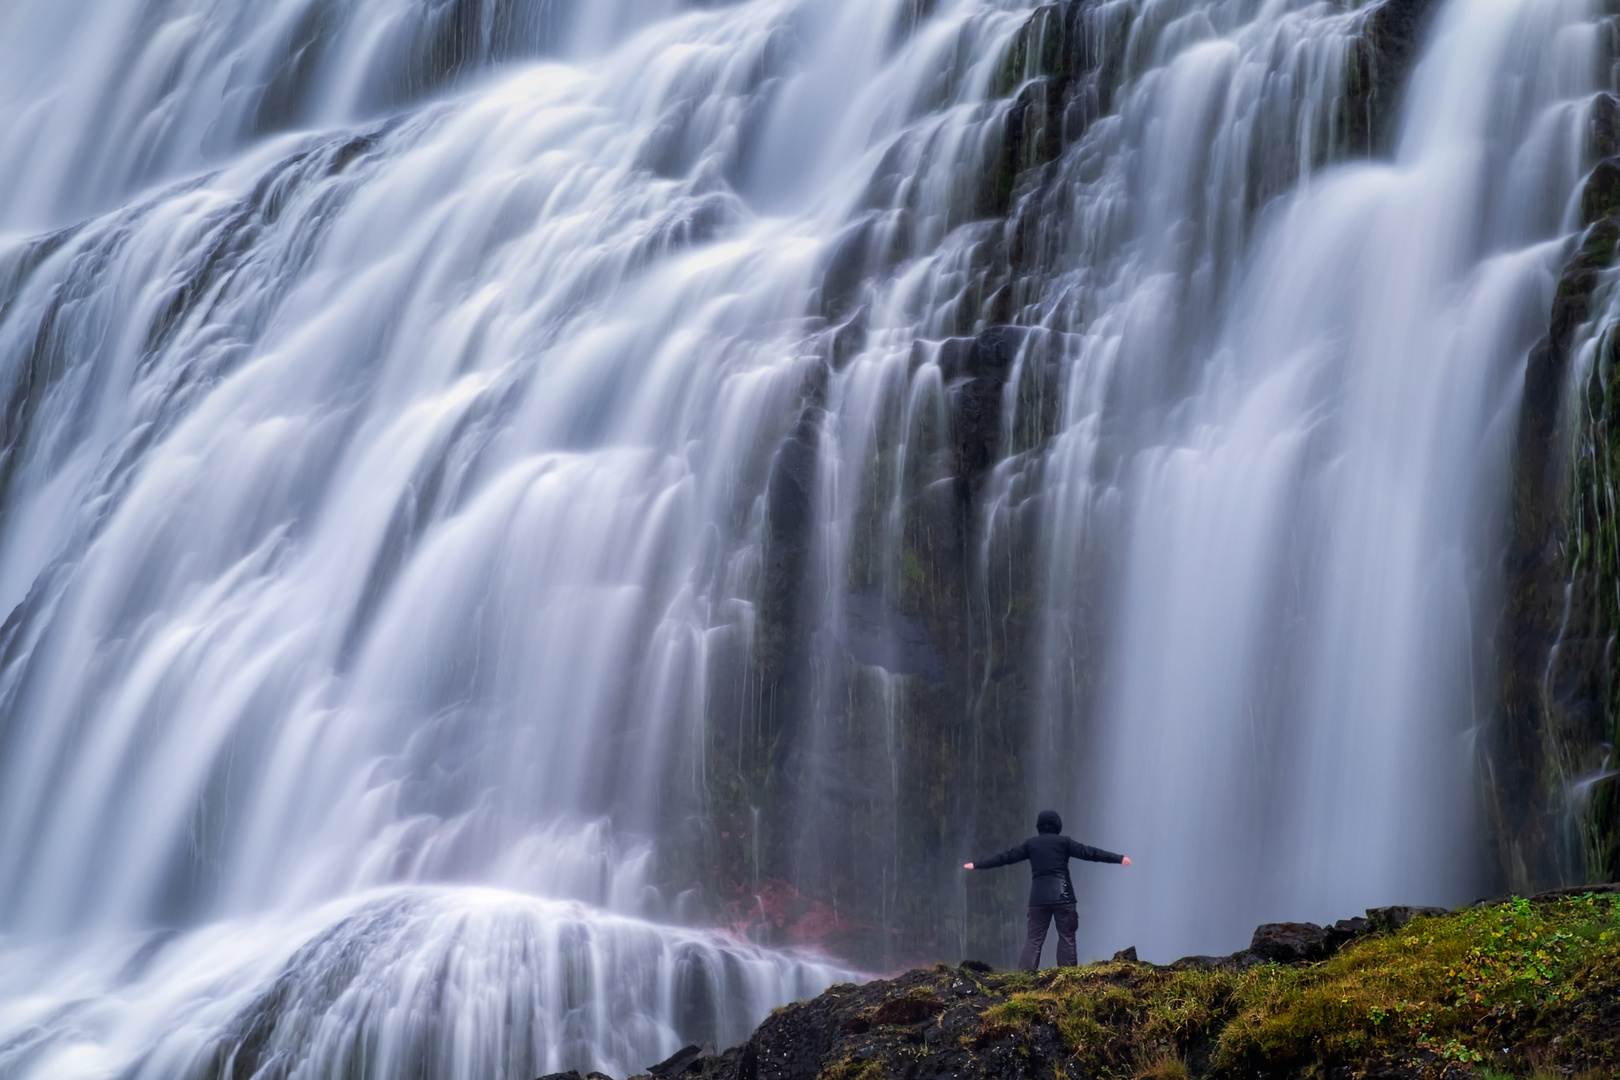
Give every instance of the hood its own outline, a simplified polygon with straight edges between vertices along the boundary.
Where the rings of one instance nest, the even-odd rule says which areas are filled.
[[[1038,815],[1036,826],[1038,833],[1060,833],[1062,829],[1062,821],[1057,812],[1050,810],[1044,810]]]

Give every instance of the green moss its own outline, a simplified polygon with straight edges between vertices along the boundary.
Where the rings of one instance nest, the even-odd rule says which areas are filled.
[[[1574,974],[1594,961],[1612,964],[1620,959],[1620,922],[1609,899],[1590,898],[1553,905],[1533,905],[1523,900],[1415,923],[1399,932],[1375,937],[1314,968],[1262,968],[1247,975],[1236,996],[1238,1014],[1220,1035],[1217,1062],[1231,1067],[1286,1066],[1363,1057],[1372,1052],[1393,1055],[1427,1050],[1446,1060],[1477,1063],[1502,1044],[1532,1033],[1536,1014],[1550,1003],[1575,996]]]
[[[1119,963],[1062,970],[1029,990],[1017,990],[983,1014],[984,1039],[1028,1032],[1035,1024],[1050,1024],[1078,1065],[1100,1076],[1142,1076],[1197,1049],[1208,1076],[1311,1075],[1339,1064],[1429,1056],[1462,1064],[1525,1069],[1525,1059],[1501,1057],[1501,1048],[1549,1045],[1553,1037],[1588,1060],[1620,1061],[1620,1033],[1598,1028],[1581,1037],[1583,1009],[1620,982],[1620,915],[1611,896],[1586,896],[1543,905],[1521,900],[1413,922],[1399,931],[1365,937],[1324,963],[1299,967],[1265,965],[1245,970],[1170,970]]]
[[[1051,995],[1024,992],[1014,994],[1005,1001],[987,1010],[984,1015],[984,1022],[988,1027],[1021,1029],[1028,1027],[1031,1023],[1045,1018],[1046,1007]]]

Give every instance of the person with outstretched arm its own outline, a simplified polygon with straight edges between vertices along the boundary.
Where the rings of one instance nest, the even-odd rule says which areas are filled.
[[[1028,860],[1031,865],[1032,881],[1028,912],[1028,937],[1021,956],[1020,968],[1033,973],[1037,968],[1050,923],[1055,920],[1058,931],[1057,966],[1075,966],[1077,962],[1076,934],[1078,927],[1076,899],[1068,867],[1071,858],[1130,866],[1129,858],[1082,844],[1061,834],[1062,820],[1055,811],[1045,810],[1038,815],[1036,836],[1009,850],[990,858],[964,864],[965,870],[990,869]]]

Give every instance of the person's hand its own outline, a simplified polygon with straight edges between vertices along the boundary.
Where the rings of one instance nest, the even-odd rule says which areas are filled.
[[[971,862],[966,862],[968,863],[964,863],[963,868],[967,870],[973,870],[975,865]]]
[[[1131,866],[1131,859],[1128,857],[1123,857],[1121,866]]]

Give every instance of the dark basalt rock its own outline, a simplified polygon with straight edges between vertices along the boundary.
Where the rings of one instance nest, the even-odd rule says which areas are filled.
[[[1513,464],[1510,541],[1504,570],[1508,589],[1498,648],[1501,709],[1482,740],[1486,805],[1504,886],[1525,894],[1584,881],[1606,881],[1620,873],[1620,786],[1603,780],[1620,727],[1615,706],[1617,679],[1614,644],[1620,617],[1614,598],[1620,577],[1616,562],[1618,518],[1610,498],[1620,461],[1614,402],[1620,401],[1614,325],[1601,325],[1599,299],[1620,253],[1620,161],[1604,160],[1594,168],[1579,202],[1588,225],[1557,286],[1547,336],[1529,354]],[[1592,144],[1606,150],[1614,140],[1614,101],[1601,99],[1593,108]],[[1571,387],[1578,356],[1590,345],[1595,354],[1585,386]]]
[[[1228,956],[1187,956],[1167,965],[1174,970],[1200,969],[1236,971],[1267,963],[1292,964],[1313,963],[1328,959],[1350,942],[1368,933],[1395,929],[1421,914],[1444,914],[1444,909],[1400,907],[1369,910],[1365,918],[1342,919],[1327,927],[1308,922],[1263,924],[1255,930],[1248,949]],[[1114,960],[1137,962],[1135,948],[1115,953]]]
[[[1136,963],[1139,962],[1137,951],[1135,947],[1131,946],[1123,950],[1118,951],[1112,956],[1113,961],[1118,962]]]
[[[1445,915],[1447,909],[1435,907],[1391,906],[1367,910],[1367,914],[1371,929],[1384,932],[1400,929],[1417,917]]]
[[[681,1049],[667,1059],[649,1068],[647,1073],[662,1080],[700,1069],[703,1061],[716,1056],[713,1046],[706,1044],[701,1046],[697,1045],[690,1045]]]
[[[909,1025],[923,1022],[943,1012],[947,1006],[932,997],[908,996],[884,1002],[871,1014],[871,1022],[877,1025]]]
[[[749,1042],[701,1064],[701,1080],[815,1080],[819,1077],[873,1075],[913,1078],[989,1076],[1015,1078],[1052,1075],[1043,1065],[1064,1053],[1054,1032],[1033,1032],[1033,1053],[1029,1040],[1014,1040],[1010,1031],[984,1031],[981,1013],[1003,995],[986,993],[974,980],[997,977],[940,965],[931,970],[911,972],[896,979],[860,986],[839,984],[818,998],[779,1009],[760,1026]]]
[[[956,474],[959,480],[970,483],[988,471],[1000,456],[1003,392],[1018,356],[1033,331],[1017,326],[995,326],[972,338],[956,339],[945,342],[940,355],[940,368],[947,383],[956,385],[955,411]]]
[[[1605,219],[1620,215],[1620,165],[1613,160],[1604,160],[1594,170],[1583,189],[1581,202],[1583,225],[1590,226]]]
[[[1264,924],[1256,929],[1249,948],[1250,954],[1265,962],[1289,963],[1324,959],[1329,954],[1328,931],[1313,922]]]
[[[1354,81],[1348,106],[1361,115],[1349,117],[1352,130],[1364,136],[1364,152],[1380,156],[1389,154],[1393,149],[1402,98],[1433,15],[1440,5],[1436,0],[1385,0],[1367,18],[1354,63],[1360,63],[1360,79]]]
[[[803,653],[804,615],[800,604],[814,518],[815,479],[817,464],[820,410],[808,407],[794,433],[780,444],[773,461],[766,496],[766,526],[760,634],[760,663],[768,682],[784,675],[794,655]]]
[[[1228,956],[1193,955],[1180,958],[1168,965],[1173,970],[1211,970],[1234,966],[1244,957],[1249,954],[1239,953]]]
[[[1326,943],[1329,952],[1336,952],[1350,941],[1370,931],[1373,927],[1369,918],[1358,917],[1346,920],[1340,920],[1325,929]]]
[[[823,315],[831,321],[841,322],[849,317],[859,305],[863,289],[871,273],[869,253],[876,223],[876,217],[868,217],[851,226],[840,239],[834,248],[823,276],[821,292],[821,308]]]
[[[1600,93],[1592,102],[1588,125],[1588,153],[1591,160],[1602,160],[1620,155],[1620,100],[1608,93]]]

